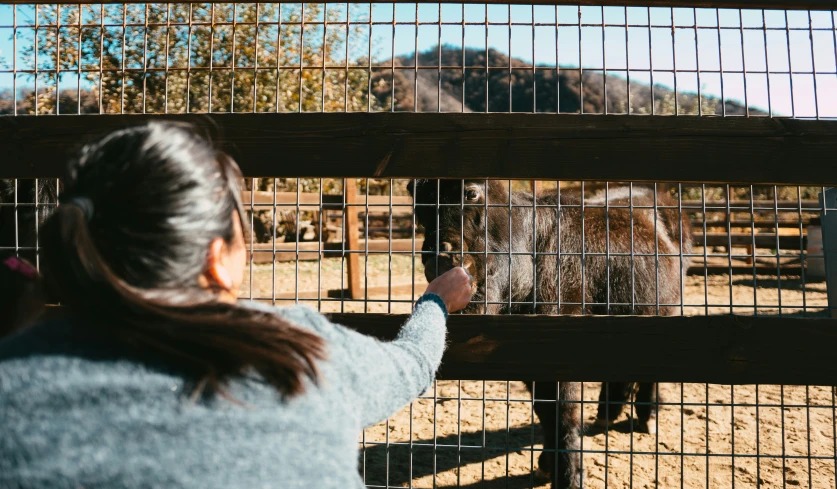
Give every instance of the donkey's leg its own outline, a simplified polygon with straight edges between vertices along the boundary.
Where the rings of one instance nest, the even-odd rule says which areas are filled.
[[[603,382],[600,392],[596,425],[607,429],[620,415],[624,409],[625,404],[628,398],[628,385],[623,382]]]
[[[557,382],[526,382],[527,387],[533,396],[533,400],[536,399],[540,402],[534,402],[534,410],[537,416],[544,434],[544,450],[539,457],[537,472],[540,477],[551,478],[555,470],[555,453],[557,429],[557,419],[556,415],[555,402],[557,398]]]
[[[656,433],[656,422],[658,407],[658,384],[640,382],[636,398],[636,410],[638,421],[637,431],[653,434]]]
[[[554,489],[578,489],[582,487],[583,481],[583,474],[581,464],[581,437],[583,433],[581,396],[581,384],[576,382],[562,382],[559,387],[558,420],[559,424],[557,445],[558,455],[557,467],[558,471],[553,483]]]
[[[545,402],[535,403],[535,410],[544,431],[544,452],[540,455],[538,463],[538,473],[551,479],[553,489],[579,489],[582,485],[583,476],[581,466],[580,440],[582,435],[582,427],[580,397],[580,383],[560,382],[558,389],[558,400],[563,402]],[[545,401],[556,399],[556,383],[548,382],[539,382],[534,387],[534,392],[537,399]],[[533,386],[529,385],[531,391]]]

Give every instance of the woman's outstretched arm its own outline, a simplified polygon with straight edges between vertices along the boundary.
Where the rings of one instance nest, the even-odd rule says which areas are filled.
[[[329,360],[338,371],[346,392],[358,407],[361,424],[365,427],[373,425],[389,417],[402,407],[423,393],[431,386],[441,361],[445,345],[447,309],[441,298],[434,294],[425,294],[416,304],[415,310],[394,340],[387,342],[357,332],[349,328],[331,323],[324,317],[310,310],[309,314],[320,317],[308,319],[317,322],[316,330],[326,341]]]
[[[471,278],[463,268],[454,268],[432,282],[426,292],[417,302],[413,313],[393,341],[385,342],[333,323],[312,309],[304,308],[305,320],[326,341],[328,361],[335,370],[346,396],[351,398],[358,407],[361,424],[366,427],[386,419],[425,391],[431,386],[440,364],[445,346],[447,310],[456,311],[465,307],[471,298]],[[295,313],[288,312],[288,320],[295,321]]]

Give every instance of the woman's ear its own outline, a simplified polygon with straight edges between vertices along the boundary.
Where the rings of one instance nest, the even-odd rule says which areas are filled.
[[[212,241],[208,250],[206,271],[203,278],[207,281],[207,286],[215,285],[231,293],[234,285],[232,278],[224,263],[224,258],[227,246],[223,239],[219,237]]]

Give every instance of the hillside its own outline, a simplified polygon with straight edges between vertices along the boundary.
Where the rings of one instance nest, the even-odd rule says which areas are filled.
[[[603,113],[605,105],[605,84],[607,88],[607,113],[628,113],[628,89],[626,79],[613,76],[604,77],[601,72],[585,71],[582,76],[577,68],[550,69],[538,67],[490,49],[486,51],[467,48],[443,47],[433,48],[417,55],[399,56],[388,64],[403,68],[395,70],[395,111],[411,111],[414,107],[421,112],[437,112],[437,96],[441,103],[441,111],[462,111],[463,87],[465,95],[465,112],[485,112],[487,104],[488,112],[553,112],[576,113],[580,112],[583,86],[584,113]],[[630,104],[633,113],[651,114],[652,89],[649,85],[633,81],[631,85]],[[670,89],[655,86],[653,91],[654,113],[675,114],[674,95]],[[698,114],[698,95],[680,93],[678,102],[680,114]],[[392,76],[388,70],[373,78],[376,83],[378,97],[391,92],[390,80]],[[721,114],[723,110],[720,99],[704,96],[703,113]],[[726,113],[730,115],[742,115],[747,112],[742,104],[727,102]],[[463,54],[465,66],[489,66],[489,69],[433,69],[436,66],[462,66]],[[414,103],[416,98],[414,77],[418,71],[418,102]],[[763,111],[750,108],[750,114],[765,115]],[[489,74],[486,84],[486,70]]]
[[[535,67],[519,59],[509,57],[492,49],[488,51],[445,46],[431,49],[416,55],[400,56],[372,68],[371,91],[376,110],[386,110],[393,105],[395,111],[444,112],[550,112],[579,113],[582,105],[582,92],[585,113],[604,113],[606,103],[608,113],[627,113],[630,100],[631,113],[652,114],[652,87],[632,80],[629,98],[626,79],[587,70],[582,73],[576,68],[553,68]],[[62,90],[59,99],[60,113],[98,113],[99,98],[96,90],[82,89],[80,104],[76,89]],[[653,92],[654,114],[675,114],[674,95],[670,89],[655,85]],[[698,96],[681,93],[678,98],[679,114],[698,114]],[[19,114],[34,114],[32,89],[21,89],[18,94],[17,109]],[[0,114],[14,114],[11,89],[0,90]],[[721,114],[723,109],[720,99],[703,96],[703,114]],[[39,93],[40,107],[54,107],[54,91],[41,89]],[[727,115],[743,115],[746,111],[742,104],[727,102],[725,107]],[[439,70],[437,66],[462,66],[463,58],[466,66],[490,66],[486,68],[447,69]],[[353,87],[355,93],[364,94],[366,81],[361,81],[361,86]],[[751,108],[752,115],[766,115],[763,111]],[[240,89],[246,92],[252,84]]]

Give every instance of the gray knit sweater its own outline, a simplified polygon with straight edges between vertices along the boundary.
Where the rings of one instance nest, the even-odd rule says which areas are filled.
[[[348,489],[363,487],[358,470],[359,431],[383,420],[430,387],[444,350],[446,310],[437,295],[424,296],[396,340],[385,343],[329,322],[325,317],[303,305],[279,310],[255,304],[251,307],[271,310],[303,328],[316,332],[327,341],[328,360],[320,363],[321,380],[317,386],[309,382],[303,395],[287,400],[258,379],[238,379],[229,385],[229,392],[243,406],[218,397],[190,402],[188,380],[162,368],[154,368],[118,357],[104,340],[90,338],[70,321],[46,322],[0,342],[0,488],[52,489],[139,488],[257,489],[262,488]]]

